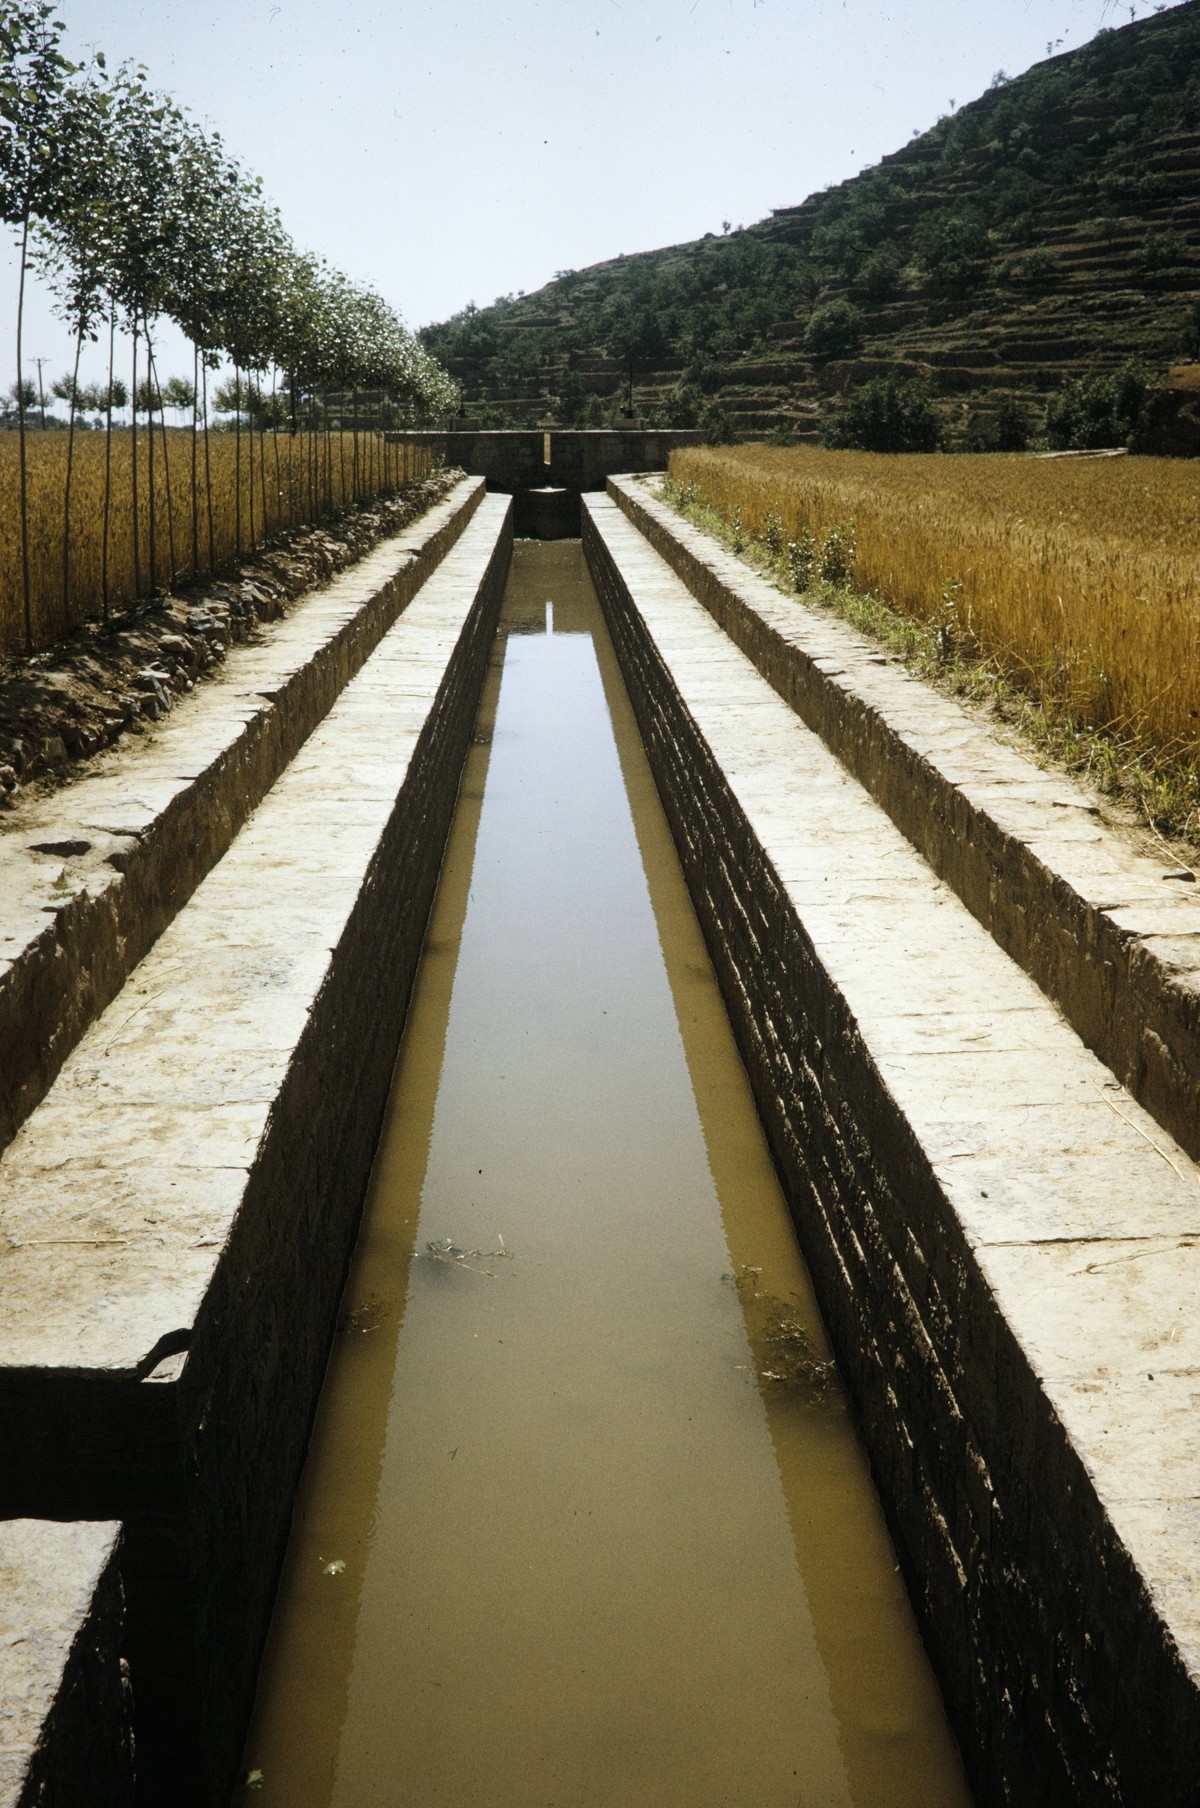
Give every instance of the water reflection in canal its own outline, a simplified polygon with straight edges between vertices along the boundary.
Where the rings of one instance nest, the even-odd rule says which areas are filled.
[[[253,1801],[285,1808],[733,1808],[950,1808],[969,1799],[845,1404],[826,1367],[824,1336],[577,542],[519,543],[304,1481],[247,1753]]]

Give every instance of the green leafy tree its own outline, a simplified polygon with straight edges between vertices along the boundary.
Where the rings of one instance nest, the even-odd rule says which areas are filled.
[[[16,340],[16,395],[20,441],[19,472],[24,622],[27,650],[34,646],[29,550],[26,409],[23,386],[23,315],[32,223],[50,218],[55,208],[64,147],[61,117],[62,97],[75,68],[59,50],[64,27],[47,0],[0,0],[0,219],[16,231],[20,243]]]
[[[861,310],[851,302],[839,296],[813,310],[802,340],[805,352],[819,363],[853,356],[861,346],[864,332],[864,322]]]
[[[826,447],[890,453],[932,452],[941,444],[943,432],[941,420],[927,384],[916,378],[905,379],[893,374],[873,378],[850,393],[823,434]]]
[[[872,304],[878,306],[890,299],[895,290],[901,266],[900,254],[890,245],[878,247],[866,260],[859,271],[859,280]]]
[[[1128,360],[1116,373],[1069,379],[1048,405],[1045,420],[1046,441],[1054,449],[1099,449],[1126,445],[1132,434],[1145,396],[1147,381],[1145,372],[1135,360]]]
[[[959,296],[965,293],[982,278],[988,243],[986,227],[974,213],[941,211],[927,216],[919,222],[914,235],[914,246],[918,259],[936,286],[947,294]]]

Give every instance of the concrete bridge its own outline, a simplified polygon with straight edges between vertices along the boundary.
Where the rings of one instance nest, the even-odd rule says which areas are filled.
[[[444,464],[484,478],[489,490],[514,497],[514,529],[517,534],[538,538],[572,537],[580,534],[580,495],[603,490],[608,477],[623,472],[665,472],[671,450],[704,442],[701,431],[689,429],[661,430],[630,426],[607,430],[486,430],[463,427],[444,432],[401,432],[386,437],[427,448]]]

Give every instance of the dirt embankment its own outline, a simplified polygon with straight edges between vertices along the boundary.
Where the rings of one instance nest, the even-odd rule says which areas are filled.
[[[299,595],[326,582],[431,508],[463,475],[448,469],[407,488],[395,497],[354,511],[335,523],[290,534],[222,573],[125,613],[106,624],[91,622],[63,642],[29,658],[0,662],[0,808],[11,807],[32,784],[41,791],[64,781],[85,761],[145,720],[157,720],[222,661],[230,644],[253,640],[261,624],[280,618]]]

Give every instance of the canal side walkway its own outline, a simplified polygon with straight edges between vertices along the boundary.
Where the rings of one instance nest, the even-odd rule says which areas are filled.
[[[10,1085],[10,1121],[24,1118],[0,1160],[0,1515],[49,1583],[63,1572],[52,1532],[14,1531],[31,1520],[109,1521],[110,1566],[77,1616],[130,1662],[139,1801],[222,1804],[229,1794],[300,1463],[395,1052],[389,1028],[403,1016],[511,551],[511,504],[467,480],[436,510],[309,601],[257,647],[234,650],[225,673],[130,758],[58,795],[3,848],[12,894],[8,1007],[23,1068]],[[75,1669],[81,1626],[27,1597],[30,1632],[12,1631],[5,1697],[35,1705],[3,1719],[4,1806],[33,1800],[40,1773],[78,1774]],[[95,1698],[115,1776],[129,1728],[121,1689]],[[69,1573],[85,1589],[87,1552]],[[94,1802],[83,1788],[62,1801]]]
[[[861,1408],[872,1460],[980,1802],[1163,1805],[1196,1802],[1200,1764],[1200,1618],[1195,1379],[1200,1363],[1200,1171],[1036,983],[1053,949],[1067,1002],[1110,987],[1111,1052],[1162,981],[1162,943],[1126,950],[1129,985],[1102,964],[1103,934],[1072,942],[1079,905],[1063,878],[1023,886],[1015,858],[994,882],[994,922],[981,922],[913,840],[968,873],[989,844],[960,845],[988,787],[976,728],[951,704],[897,673],[878,674],[867,642],[792,605],[624,479],[603,499],[585,499],[584,543],[838,1357]],[[1162,875],[1133,870],[1062,782],[1028,770],[1014,796],[1013,756],[996,747],[988,802],[1024,820],[1026,865],[1108,879],[1112,918],[1195,942],[1200,911],[1153,892]],[[894,681],[888,730],[900,743],[896,763],[925,761],[954,798],[911,840],[859,779],[845,743],[836,755],[787,700],[796,671],[812,692]],[[1185,984],[1171,1035],[1182,1090],[1167,1097],[1166,1058],[1143,1089],[1172,1124],[1194,1109],[1197,1062]],[[1024,914],[1030,975],[992,931]],[[1078,806],[1070,826],[1036,824],[1066,803]],[[717,624],[740,612],[743,653]]]

